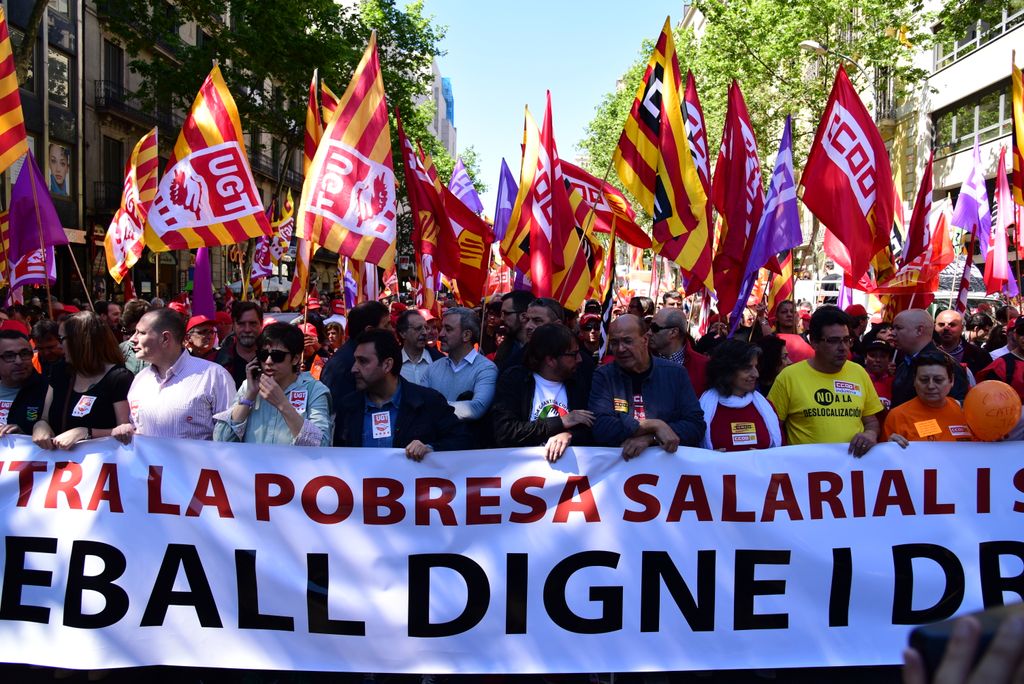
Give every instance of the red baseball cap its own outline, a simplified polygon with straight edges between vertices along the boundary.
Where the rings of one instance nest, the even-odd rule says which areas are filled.
[[[166,306],[183,316],[187,316],[189,312],[187,307],[184,303],[173,301]]]
[[[226,311],[216,311],[215,318],[216,322],[231,325],[233,321],[231,314]]]
[[[78,313],[81,311],[78,307],[69,304],[65,304],[62,309],[64,313],[69,314],[73,314]]]
[[[857,304],[852,304],[845,309],[845,313],[850,316],[856,318],[868,316],[868,313],[864,306]]]
[[[315,337],[318,337],[317,329],[315,325],[311,323],[305,323],[298,326],[301,331],[305,334],[311,335]]]
[[[580,324],[581,326],[594,321],[601,322],[602,318],[599,314],[589,313],[583,315],[580,319]]]
[[[317,309],[321,308],[321,304],[319,296],[315,295],[310,295],[307,299],[307,307],[310,309]]]
[[[340,315],[345,315],[347,311],[344,300],[340,299],[336,299],[331,302],[331,310],[333,314]]]
[[[22,333],[27,337],[30,335],[30,331],[28,327],[24,322],[12,319],[7,319],[0,322],[0,330],[13,330]]]
[[[197,315],[191,317],[188,321],[186,327],[186,332],[190,331],[197,326],[209,323],[216,323],[215,319],[202,315]]]

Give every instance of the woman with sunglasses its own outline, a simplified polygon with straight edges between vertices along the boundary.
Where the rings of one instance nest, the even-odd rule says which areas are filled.
[[[266,327],[258,339],[256,357],[246,365],[246,379],[239,390],[232,408],[215,416],[214,440],[257,443],[290,444],[300,446],[329,446],[333,438],[333,420],[330,390],[302,369],[304,336],[298,327],[283,323],[273,323]]]
[[[43,408],[42,419],[35,424],[32,435],[34,443],[45,449],[68,449],[83,440],[109,435],[114,427],[129,422],[129,409],[127,394],[135,376],[122,365],[124,360],[112,330],[96,313],[86,311],[74,314],[60,324],[59,339],[63,346],[66,362],[66,372],[54,375],[50,381],[51,392]]]

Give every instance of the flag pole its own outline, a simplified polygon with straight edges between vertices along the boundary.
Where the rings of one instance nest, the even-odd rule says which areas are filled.
[[[69,242],[67,245],[72,262],[85,291],[90,310],[93,308],[93,302],[89,288],[87,287],[81,270],[70,244]],[[45,257],[45,249],[44,251],[44,259]],[[130,272],[128,275],[130,278]]]
[[[47,257],[45,242],[43,234],[42,222],[38,199],[37,189],[35,180],[29,185],[31,185],[38,232],[44,267],[43,278],[47,295],[47,302],[49,317],[52,321],[54,317],[53,313],[52,298],[49,280],[49,265]],[[84,288],[88,297],[88,288]],[[91,307],[91,298],[90,300],[90,309]]]
[[[154,297],[159,299],[160,293],[160,271],[159,267],[161,261],[159,252],[154,252],[151,250],[155,258],[155,270]]]

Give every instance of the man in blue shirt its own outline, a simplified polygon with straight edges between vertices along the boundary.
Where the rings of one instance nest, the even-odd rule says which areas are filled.
[[[401,348],[391,331],[376,329],[365,332],[356,339],[352,369],[356,391],[346,396],[339,406],[335,437],[335,446],[391,448],[403,448],[408,458],[419,462],[433,450],[445,451],[471,448],[465,431],[452,408],[437,391],[405,381],[400,375],[402,363]]]

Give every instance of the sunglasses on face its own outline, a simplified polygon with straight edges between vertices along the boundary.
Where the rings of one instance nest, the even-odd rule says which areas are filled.
[[[275,363],[283,363],[288,353],[287,351],[279,350],[272,350],[262,349],[256,352],[256,356],[260,363],[264,363],[269,358]]]
[[[593,332],[599,330],[600,326],[596,324],[588,324],[581,327],[582,331]]]
[[[664,330],[675,328],[677,326],[663,326],[653,322],[650,325],[650,330],[654,333],[658,333]]]

